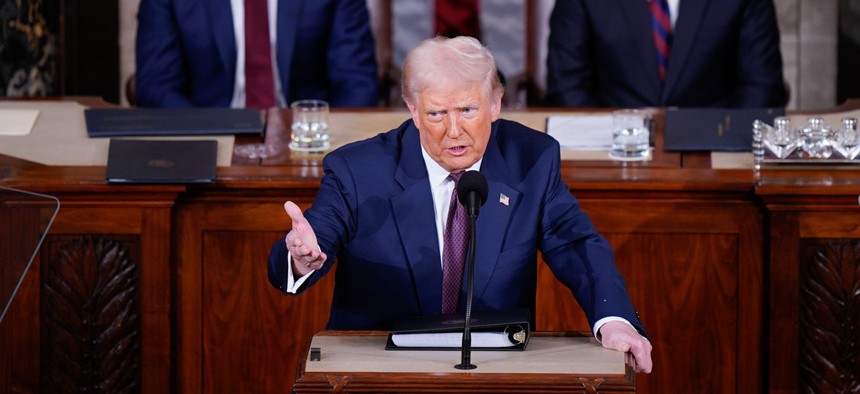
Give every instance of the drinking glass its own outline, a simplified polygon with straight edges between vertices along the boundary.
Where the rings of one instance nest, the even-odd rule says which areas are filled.
[[[291,149],[301,151],[317,152],[327,150],[330,146],[330,137],[328,131],[329,105],[326,101],[320,100],[301,100],[291,103],[292,115],[291,140],[289,145]]]
[[[648,124],[651,116],[645,111],[636,109],[623,109],[612,112],[613,119],[612,144],[610,153],[610,157],[618,160],[645,160],[650,157],[649,134]]]

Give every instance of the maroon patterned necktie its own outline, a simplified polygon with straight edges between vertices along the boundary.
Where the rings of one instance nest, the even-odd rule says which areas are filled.
[[[457,186],[460,178],[464,172],[451,173],[448,178],[455,182],[454,190],[451,197],[450,206],[443,239],[443,277],[442,300],[442,313],[454,313],[458,311],[463,274],[469,239],[470,224],[465,207],[457,200]]]
[[[261,108],[266,109],[275,106],[274,80],[272,67],[271,48],[269,34],[268,11],[267,0],[244,0],[245,61],[246,101],[246,108]]]

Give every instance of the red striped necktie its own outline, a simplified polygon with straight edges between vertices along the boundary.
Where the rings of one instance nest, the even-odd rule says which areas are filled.
[[[672,38],[671,26],[669,8],[667,0],[649,0],[649,6],[651,13],[651,22],[653,33],[653,38],[656,45],[659,74],[661,81],[665,81],[667,72]]]
[[[269,34],[268,11],[267,0],[244,0],[245,63],[246,99],[245,108],[269,108],[275,106],[274,80],[272,67],[271,48]]]

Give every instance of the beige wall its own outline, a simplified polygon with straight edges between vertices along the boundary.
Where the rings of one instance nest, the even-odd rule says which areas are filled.
[[[832,107],[836,104],[837,56],[838,0],[775,0],[782,41],[781,47],[784,63],[784,73],[791,90],[789,109],[812,109]]]
[[[126,80],[134,73],[135,65],[135,41],[137,25],[137,11],[139,6],[140,0],[122,0],[119,4],[119,20],[120,70],[120,101],[122,105],[129,105],[126,99],[125,84]]]
[[[782,39],[781,46],[784,63],[784,73],[791,92],[789,109],[810,109],[827,108],[836,105],[837,39],[837,10],[838,0],[775,0]],[[121,97],[123,104],[128,104],[125,100],[125,82],[134,71],[134,43],[136,31],[136,16],[139,0],[121,0],[120,5],[120,75]],[[545,43],[548,32],[546,26],[548,17],[555,0],[533,0],[539,3],[539,23],[537,31],[544,38],[540,41]],[[540,69],[538,73],[538,79],[542,85],[545,77],[544,66],[546,53],[545,45],[540,45],[538,52]]]

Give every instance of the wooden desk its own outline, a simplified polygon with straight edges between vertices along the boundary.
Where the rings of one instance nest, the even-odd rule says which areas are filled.
[[[635,392],[635,375],[631,367],[625,364],[623,353],[605,349],[591,337],[575,333],[533,333],[525,351],[473,351],[471,360],[478,368],[468,371],[461,371],[452,367],[460,362],[460,351],[388,351],[384,349],[388,332],[323,331],[313,337],[298,370],[295,388],[296,394],[318,392],[340,393],[349,392],[397,393],[410,392],[454,393],[595,393]],[[308,351],[312,346],[321,349],[320,361],[312,361]]]
[[[10,186],[57,196],[63,203],[52,230],[0,332],[0,391],[131,390],[162,392],[168,387],[177,392],[281,392],[289,389],[307,340],[326,325],[334,275],[330,275],[300,297],[284,297],[267,283],[265,264],[270,247],[291,225],[281,206],[288,198],[307,208],[314,198],[322,173],[318,158],[293,156],[287,150],[282,156],[218,168],[218,181],[207,186],[105,185],[102,166],[49,166],[0,156],[0,182]],[[648,393],[679,392],[759,392],[771,389],[791,393],[846,381],[856,370],[817,348],[846,349],[858,331],[855,312],[831,305],[856,305],[851,290],[860,280],[848,271],[857,266],[858,232],[860,180],[855,171],[818,167],[802,169],[765,169],[758,179],[752,170],[711,168],[710,154],[662,152],[661,118],[658,113],[657,151],[652,162],[626,164],[609,161],[563,161],[562,177],[615,251],[617,263],[654,345],[654,373],[638,376],[637,391]],[[589,328],[568,290],[557,284],[549,269],[539,264],[536,331],[581,331]],[[287,113],[271,111],[266,139],[286,144]],[[822,254],[830,267],[841,261],[840,281],[809,281]],[[386,110],[364,110],[349,115],[358,119]],[[814,338],[806,335],[825,331],[833,334]],[[841,322],[849,322],[847,331],[839,331]],[[502,114],[515,119],[517,112]]]

